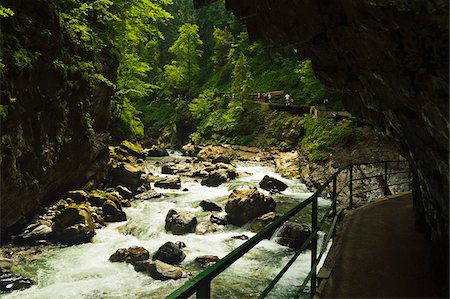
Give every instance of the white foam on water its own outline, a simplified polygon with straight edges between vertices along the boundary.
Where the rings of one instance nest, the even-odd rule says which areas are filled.
[[[185,243],[187,247],[183,249],[187,257],[179,266],[197,274],[202,268],[195,263],[195,258],[202,255],[217,255],[220,259],[246,241],[231,238],[238,235],[255,236],[245,227],[240,228],[230,225],[222,227],[216,232],[203,235],[190,234],[175,236],[165,231],[165,217],[170,209],[190,211],[196,215],[199,223],[207,221],[211,213],[203,211],[199,205],[202,200],[214,202],[223,207],[231,190],[237,188],[257,187],[260,180],[266,175],[274,177],[286,183],[290,187],[282,193],[285,199],[294,203],[299,202],[311,195],[299,181],[284,178],[274,172],[274,168],[260,163],[239,163],[235,166],[240,175],[237,179],[215,188],[203,186],[189,178],[182,178],[182,189],[187,187],[188,191],[155,188],[159,192],[166,194],[163,198],[133,202],[131,207],[125,209],[128,218],[126,222],[108,224],[105,228],[99,229],[91,243],[62,248],[52,249],[38,257],[38,263],[22,265],[23,269],[31,269],[37,284],[29,289],[4,295],[5,298],[162,298],[183,284],[187,279],[175,281],[157,281],[145,274],[136,272],[130,264],[109,262],[109,256],[119,248],[134,246],[144,246],[152,255],[163,243],[180,241]],[[279,271],[292,255],[293,251],[270,240],[264,240],[212,282],[217,298],[230,298],[255,297]],[[308,252],[304,252],[278,285],[282,293],[298,282],[309,270],[310,264]],[[330,204],[326,199],[319,199],[319,205]],[[178,158],[179,152],[171,155]]]

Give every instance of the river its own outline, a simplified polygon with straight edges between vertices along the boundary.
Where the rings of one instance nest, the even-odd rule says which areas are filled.
[[[145,247],[151,255],[163,244],[168,241],[182,241],[187,245],[183,250],[186,254],[186,258],[179,266],[191,272],[194,276],[204,269],[195,262],[195,258],[202,255],[216,255],[221,258],[245,241],[230,237],[243,234],[250,237],[254,235],[246,226],[239,228],[231,225],[223,226],[220,231],[203,235],[189,234],[176,237],[164,230],[166,213],[172,208],[188,210],[196,214],[199,223],[208,219],[211,212],[204,212],[199,205],[201,200],[213,201],[223,208],[232,189],[256,187],[265,174],[283,180],[289,187],[280,195],[274,196],[277,206],[277,212],[281,214],[310,195],[305,186],[297,180],[284,178],[274,172],[273,166],[255,162],[237,162],[235,166],[239,174],[238,178],[217,187],[202,186],[192,178],[182,177],[182,187],[189,191],[160,189],[154,188],[165,195],[161,198],[145,201],[134,200],[131,207],[125,209],[128,218],[128,222],[112,223],[101,229],[96,229],[96,235],[90,243],[66,247],[50,247],[32,261],[19,263],[14,270],[19,273],[34,280],[36,284],[28,289],[14,292],[1,296],[6,299],[22,298],[162,298],[187,281],[187,279],[163,281],[158,281],[143,273],[136,272],[131,265],[124,263],[110,263],[108,257],[118,249],[136,245]],[[213,281],[212,286],[213,298],[256,298],[260,292],[287,262],[293,254],[293,250],[278,244],[273,240],[264,240]],[[271,298],[290,298],[309,271],[310,263],[310,253],[307,249],[298,259],[271,293]],[[147,160],[145,166],[147,171],[160,175],[160,168],[154,164],[162,158],[152,158]],[[306,223],[310,221],[310,209],[296,217],[296,221]],[[331,202],[327,200],[319,199],[319,209],[323,211]],[[175,152],[171,156],[180,159],[179,153]],[[266,194],[266,190],[258,189]]]

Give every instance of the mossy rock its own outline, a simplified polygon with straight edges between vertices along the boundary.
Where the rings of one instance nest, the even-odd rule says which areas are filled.
[[[104,203],[108,200],[110,200],[114,202],[117,206],[121,206],[120,201],[115,195],[106,192],[102,190],[97,189],[90,192],[89,196],[88,201],[91,205],[99,207],[102,207]]]
[[[146,154],[145,154],[143,149],[140,145],[132,143],[132,142],[125,140],[119,145],[120,149],[125,150],[130,155],[134,156],[138,158],[142,158],[142,159],[146,158]]]
[[[54,222],[53,230],[56,240],[62,244],[71,245],[89,242],[95,234],[95,225],[88,208],[83,205],[72,204],[55,217]]]
[[[74,202],[78,203],[82,203],[86,202],[87,198],[88,195],[86,191],[82,190],[73,190],[67,192],[67,197],[72,199]]]
[[[119,222],[127,220],[126,215],[122,210],[120,204],[118,206],[114,201],[110,200],[106,200],[102,207],[102,208],[104,219],[105,221],[110,222]]]

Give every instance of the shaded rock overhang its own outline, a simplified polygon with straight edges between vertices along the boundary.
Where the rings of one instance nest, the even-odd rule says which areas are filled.
[[[293,44],[297,47],[300,59],[311,59],[317,75],[328,88],[339,95],[348,111],[356,116],[366,119],[383,132],[396,144],[401,154],[409,160],[413,169],[413,192],[418,221],[427,229],[440,264],[448,271],[448,254],[449,234],[448,225],[449,203],[449,49],[448,22],[449,4],[446,0],[278,0],[226,0],[226,6],[246,25],[251,39],[264,41],[275,46]],[[197,6],[208,4],[212,0],[194,0]]]

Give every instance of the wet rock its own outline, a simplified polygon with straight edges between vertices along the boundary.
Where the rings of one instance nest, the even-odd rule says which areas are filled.
[[[181,181],[179,177],[175,178],[166,178],[162,180],[155,182],[155,187],[157,187],[167,189],[181,189]]]
[[[247,189],[245,190],[234,190],[229,196],[228,201],[225,207],[227,214],[228,223],[233,224],[237,226],[241,226],[251,220],[257,217],[266,213],[275,211],[276,204],[274,200],[270,197],[266,196],[255,189]]]
[[[11,259],[4,258],[0,258],[0,274],[6,272],[10,272],[11,269],[14,265],[14,261]]]
[[[102,208],[104,220],[107,222],[118,222],[125,221],[127,220],[126,215],[122,210],[120,204],[119,205],[115,203],[115,202],[111,200],[107,200],[103,205]]]
[[[31,279],[25,278],[21,276],[15,275],[11,273],[4,273],[0,274],[0,291],[3,292],[9,292],[17,290],[24,289],[31,287],[34,283]]]
[[[117,250],[117,251],[110,256],[109,261],[114,262],[124,262],[132,264],[134,264],[138,262],[148,260],[150,256],[148,251],[143,247],[137,246],[131,246],[133,247],[125,248],[121,248]]]
[[[163,174],[167,174],[171,175],[175,174],[177,170],[174,166],[176,166],[172,163],[170,163],[161,166],[161,173]]]
[[[227,225],[228,223],[227,217],[226,216],[212,215],[210,217],[210,222],[220,225]]]
[[[284,191],[288,186],[283,182],[275,178],[265,175],[263,179],[259,182],[259,186],[263,189],[269,191],[275,190],[280,191]]]
[[[218,156],[212,159],[212,163],[216,164],[218,163],[231,164],[231,162],[230,158],[225,156],[219,155]]]
[[[196,263],[197,262],[203,266],[208,266],[218,261],[219,259],[219,257],[218,256],[210,255],[203,255],[205,256],[200,256],[195,258]]]
[[[153,256],[152,259],[153,261],[158,260],[172,265],[181,263],[186,257],[185,253],[182,251],[180,245],[182,244],[178,244],[171,242],[167,242],[161,246]]]
[[[188,143],[182,147],[181,151],[184,156],[190,156],[192,157],[197,156],[201,149],[200,147],[191,143]]]
[[[135,144],[129,141],[124,140],[119,146],[119,148],[125,151],[129,155],[133,156],[137,158],[145,159],[146,157],[146,155],[143,149],[139,144]]]
[[[88,202],[93,206],[98,207],[102,207],[107,200],[109,200],[113,201],[116,205],[120,205],[120,201],[118,197],[116,195],[100,190],[95,190],[91,191],[88,198]]]
[[[152,146],[148,151],[148,156],[153,157],[160,157],[169,156],[169,154],[167,150],[165,149],[159,148],[155,146]]]
[[[131,203],[130,201],[126,199],[122,199],[121,201],[120,199],[120,203],[122,207],[131,207]]]
[[[203,223],[199,223],[196,228],[196,232],[194,232],[198,235],[204,235],[210,233],[214,233],[220,230],[221,230],[221,228],[218,224],[205,222],[201,222]]]
[[[184,248],[186,248],[186,244],[185,243],[181,241],[178,241],[174,243],[181,249]]]
[[[192,213],[184,211],[176,211],[172,209],[168,213],[165,220],[165,230],[170,231],[175,235],[182,235],[187,233],[191,233],[195,232],[195,230],[197,223],[197,219]]]
[[[207,186],[210,187],[216,187],[220,185],[228,180],[228,176],[225,170],[216,170],[208,175],[208,176],[201,181],[201,185]]]
[[[71,191],[68,191],[67,194],[67,198],[71,198],[75,203],[82,203],[86,202],[88,194],[83,190],[75,190]]]
[[[162,197],[162,194],[157,192],[153,190],[149,190],[134,196],[135,199],[142,200],[148,200],[156,198],[158,198]]]
[[[309,236],[311,232],[310,226],[304,224],[300,224],[293,222],[286,222],[281,228],[277,234],[275,239],[278,244],[292,248],[296,249],[300,248]]]
[[[244,235],[238,235],[230,237],[233,239],[244,240],[248,240],[249,238],[248,236]]]
[[[124,185],[130,188],[138,188],[144,183],[140,176],[144,173],[141,168],[136,166],[129,163],[119,163],[111,168],[111,175],[114,181],[118,184]]]
[[[15,240],[15,242],[22,244],[29,245],[33,245],[39,240],[46,240],[50,238],[52,234],[52,231],[51,224],[43,224],[40,222],[36,223],[34,223],[28,226]]]
[[[114,189],[125,199],[131,199],[133,197],[133,193],[127,188],[123,186],[119,185]]]
[[[55,239],[62,244],[71,245],[89,242],[95,234],[95,226],[89,210],[84,206],[71,206],[67,208],[54,218],[53,230]]]
[[[222,211],[222,208],[216,204],[212,202],[202,200],[199,205],[201,206],[204,211]]]
[[[253,232],[258,232],[260,231],[270,223],[276,219],[278,217],[275,212],[271,212],[264,214],[253,220],[250,225],[250,230]]]
[[[134,266],[135,271],[140,272],[145,272],[149,274],[153,279],[158,280],[163,280],[174,279],[174,280],[182,278],[190,277],[192,274],[184,269],[171,265],[158,260],[154,261],[144,261],[136,263]]]

